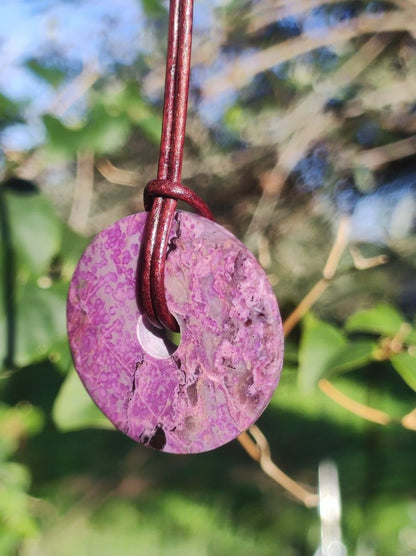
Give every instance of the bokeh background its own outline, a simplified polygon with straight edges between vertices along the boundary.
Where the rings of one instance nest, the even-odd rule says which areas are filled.
[[[192,79],[183,179],[210,204],[217,221],[241,238],[258,257],[274,286],[286,324],[287,342],[284,371],[277,391],[258,425],[267,438],[274,461],[298,483],[317,491],[319,465],[330,459],[338,471],[342,509],[340,528],[343,545],[321,555],[408,556],[416,555],[416,410],[416,278],[416,1],[410,0],[374,1],[267,0],[196,0]],[[142,187],[156,175],[165,65],[168,2],[154,0],[3,0],[0,7],[0,215],[1,219],[0,298],[0,554],[29,556],[186,555],[296,556],[317,554],[321,543],[321,517],[316,507],[306,507],[270,478],[237,441],[207,454],[173,457],[142,448],[112,429],[91,403],[74,373],[66,339],[65,310],[67,288],[78,259],[91,237],[118,218],[142,209]]]

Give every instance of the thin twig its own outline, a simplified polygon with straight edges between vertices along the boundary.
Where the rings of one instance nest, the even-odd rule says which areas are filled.
[[[89,217],[84,233],[87,236],[95,235],[101,231],[107,226],[111,223],[116,221],[124,217],[128,211],[128,207],[120,203],[107,210],[100,211],[100,212]],[[141,203],[137,203],[137,211],[143,210],[143,207]]]
[[[402,418],[401,423],[404,428],[411,430],[416,431],[416,408]]]
[[[344,215],[341,218],[338,227],[337,233],[322,274],[324,279],[328,280],[332,280],[337,270],[339,263],[347,245],[350,227],[350,217]]]
[[[374,359],[377,361],[383,361],[390,360],[392,356],[393,356],[403,351],[404,347],[404,343],[406,339],[412,330],[412,326],[408,322],[403,322],[399,329],[394,337],[382,337],[374,353]]]
[[[252,80],[256,75],[291,59],[319,48],[344,43],[361,35],[390,32],[408,31],[412,34],[416,33],[413,15],[405,11],[388,12],[378,17],[365,14],[351,20],[347,24],[338,25],[316,37],[312,37],[304,35],[283,42],[248,56],[244,56],[240,59],[234,59],[225,69],[206,81],[202,88],[202,94],[207,97],[212,97],[223,93],[231,89],[240,89]]]
[[[85,233],[93,195],[94,179],[94,154],[90,151],[78,152],[77,157],[77,167],[73,201],[68,223],[74,230],[80,233]]]
[[[99,73],[91,66],[86,66],[76,78],[59,93],[57,97],[47,111],[48,113],[58,117],[64,116],[69,109],[92,87],[99,77]],[[35,180],[42,171],[44,164],[44,155],[42,151],[38,149],[34,153],[29,155],[20,165],[16,170],[16,175],[27,180]]]
[[[249,33],[256,33],[273,22],[277,21],[283,18],[295,16],[311,10],[320,6],[323,4],[336,4],[345,0],[296,0],[296,2],[287,2],[287,0],[273,0],[265,4],[256,5],[247,16],[247,20],[249,21],[248,30]]]
[[[98,79],[100,75],[95,66],[96,65],[89,65],[84,67],[81,73],[68,85],[59,93],[49,110],[50,113],[58,117],[64,116],[69,109],[92,88],[94,84]]]
[[[386,48],[390,44],[391,39],[385,36],[375,35],[365,42],[358,51],[351,55],[347,61],[342,66],[332,73],[329,78],[323,79],[316,84],[311,92],[303,98],[280,119],[277,131],[279,140],[281,141],[287,139],[293,132],[303,129],[305,122],[311,119],[311,115],[314,115],[313,122],[315,121],[315,114],[319,114],[329,98],[336,96],[338,91],[350,85]]]
[[[301,301],[294,310],[285,320],[283,324],[283,328],[284,336],[287,337],[293,329],[300,321],[322,295],[329,285],[329,281],[323,278],[318,281]]]
[[[396,81],[384,87],[378,87],[375,89],[362,92],[358,99],[355,98],[347,102],[344,113],[346,117],[355,117],[370,109],[378,112],[387,106],[412,103],[416,94],[416,82],[413,76]]]
[[[225,177],[232,173],[241,170],[265,156],[265,149],[249,148],[242,153],[227,154],[217,153],[195,159],[189,158],[184,162],[182,174],[183,179],[195,178],[198,174],[206,174],[211,175],[214,171],[216,176],[221,177]],[[153,177],[155,170],[154,164],[142,165],[140,168],[140,173],[122,169],[116,166],[108,159],[100,159],[96,164],[97,169],[103,177],[111,183],[131,187],[136,187],[140,184],[144,184]]]
[[[283,324],[283,329],[285,337],[287,336],[322,295],[329,285],[335,274],[344,251],[348,243],[348,237],[350,221],[349,217],[343,216],[340,221],[337,232],[336,237],[329,254],[323,270],[323,276],[313,287],[297,306],[293,312],[286,318]]]
[[[368,168],[371,170],[375,170],[388,163],[415,154],[416,150],[416,135],[408,138],[401,140],[379,147],[359,152],[354,155],[354,164],[357,166],[363,166]]]
[[[249,22],[248,32],[255,33],[275,21],[287,17],[299,15],[325,4],[336,4],[345,0],[296,0],[296,2],[289,2],[286,0],[273,0],[263,5],[257,6],[248,14],[247,18]],[[396,5],[404,9],[413,9],[416,5],[408,0],[392,0]]]
[[[395,336],[391,339],[390,343],[390,347],[392,354],[396,354],[402,351],[404,346],[403,344],[411,332],[412,332],[413,328],[408,322],[403,322],[400,327]]]
[[[279,195],[282,190],[285,183],[291,172],[298,162],[307,151],[311,144],[327,134],[339,125],[332,114],[325,114],[320,118],[316,118],[316,125],[306,124],[302,133],[295,134],[289,142],[284,146],[279,154],[279,160],[275,167],[267,173],[267,179],[263,182],[266,186],[263,190],[260,198],[244,237],[244,241],[251,250],[255,251],[258,239],[259,231],[267,227],[272,219],[278,200]]]
[[[259,462],[261,458],[261,453],[260,449],[250,437],[247,431],[240,434],[237,439],[248,454],[255,461]]]
[[[272,461],[269,444],[265,436],[257,426],[254,425],[250,427],[249,432],[255,441],[252,440],[247,432],[242,433],[238,438],[239,442],[250,456],[259,463],[263,471],[289,493],[304,504],[307,508],[316,507],[319,503],[319,496],[302,486],[287,475]]]
[[[96,168],[104,178],[110,182],[115,184],[120,185],[131,187],[138,187],[140,181],[139,176],[137,172],[124,170],[116,167],[107,159],[103,159],[96,162]]]
[[[322,272],[323,277],[318,281],[283,323],[283,331],[285,338],[316,302],[328,287],[335,275],[342,256],[348,244],[350,217],[344,216],[340,221],[335,239]],[[264,472],[309,508],[319,504],[319,496],[311,493],[281,471],[272,461],[268,441],[258,427],[252,426],[249,430],[256,443],[253,442],[247,432],[240,435],[237,439],[252,459],[259,462]],[[391,422],[391,418],[387,414],[355,402],[340,392],[326,380],[319,383],[321,390],[335,401],[353,413],[374,422],[381,424],[387,424]],[[384,264],[385,258],[380,257],[377,263]],[[410,416],[406,423],[412,423]],[[371,267],[376,265],[373,259]]]
[[[357,247],[351,246],[349,250],[355,267],[358,270],[365,270],[369,269],[385,264],[389,261],[389,257],[384,254],[373,257],[365,258],[361,253]]]
[[[385,412],[375,409],[360,403],[342,393],[326,379],[319,380],[319,387],[322,392],[338,404],[346,409],[350,412],[364,419],[384,426],[390,424],[392,421],[391,417]]]
[[[279,131],[280,141],[288,139],[291,134],[296,131],[290,139],[283,145],[279,143],[278,161],[274,168],[268,172],[262,194],[245,235],[245,242],[253,251],[256,247],[259,230],[267,226],[271,219],[278,202],[278,194],[282,191],[284,183],[293,169],[312,144],[340,126],[340,122],[331,114],[322,112],[322,107],[330,92],[334,93],[339,86],[345,87],[358,77],[361,72],[384,50],[389,42],[388,40],[381,40],[377,37],[372,37],[352,56],[334,74],[331,80],[327,80],[298,104],[279,124]]]

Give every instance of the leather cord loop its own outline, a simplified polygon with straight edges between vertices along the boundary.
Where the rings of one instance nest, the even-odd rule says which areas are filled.
[[[161,197],[184,201],[193,208],[201,215],[213,221],[213,216],[207,204],[196,194],[190,189],[180,183],[170,181],[169,179],[163,180],[156,179],[150,181],[147,185],[144,191],[144,202],[145,210],[150,211],[152,207],[153,202],[156,197]]]
[[[165,328],[175,331],[179,330],[178,325],[167,306],[164,281],[165,265],[169,241],[169,236],[178,200],[185,201],[204,217],[213,219],[211,212],[205,202],[181,183],[181,178],[188,98],[192,35],[193,0],[170,0],[169,28],[162,130],[157,179],[150,181],[144,191],[144,208],[149,211],[141,255],[141,267],[138,297],[143,309],[151,323],[158,328]]]

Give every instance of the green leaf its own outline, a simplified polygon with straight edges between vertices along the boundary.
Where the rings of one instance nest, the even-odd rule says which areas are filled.
[[[7,486],[0,489],[0,524],[7,523],[7,534],[14,534],[19,540],[36,536],[38,532],[38,526],[35,520],[30,514],[29,498],[24,491],[11,487]],[[16,549],[11,552],[4,552],[1,554],[16,554]]]
[[[80,380],[75,370],[73,368],[68,374],[66,379],[55,401],[53,412],[53,418],[55,423],[58,428],[64,431],[77,430],[90,427],[97,428],[113,429],[114,427],[110,422],[92,401]]]
[[[374,351],[378,343],[367,340],[360,340],[358,341],[351,341],[335,355],[330,364],[330,374],[337,374],[361,368],[373,360]]]
[[[81,123],[76,127],[69,127],[52,115],[44,115],[43,120],[48,136],[49,150],[55,155],[67,157],[73,157],[78,150],[88,150],[100,154],[108,154],[120,149],[125,145],[131,131],[132,125],[137,126],[147,138],[155,143],[159,143],[161,130],[161,118],[155,112],[153,107],[143,99],[137,84],[129,83],[121,87],[115,86],[103,91],[95,91],[90,94],[91,107],[88,113],[87,120]]]
[[[346,340],[344,336],[338,329],[331,325],[315,318],[312,314],[307,314],[303,321],[303,328],[299,352],[299,373],[298,377],[299,385],[303,390],[309,390],[326,374],[334,357],[346,346]]]
[[[121,148],[126,143],[130,130],[130,123],[125,116],[111,117],[103,113],[94,118],[80,134],[80,142],[78,148],[85,149],[89,149],[99,154],[111,153]]]
[[[232,130],[237,130],[241,128],[241,125],[245,123],[246,121],[247,114],[243,107],[237,104],[235,104],[228,109],[224,117],[224,121],[227,126]]]
[[[47,147],[50,152],[55,155],[67,158],[72,158],[81,147],[82,128],[70,128],[66,126],[57,118],[51,115],[47,114],[42,117],[48,138]]]
[[[90,110],[88,121],[76,128],[71,128],[66,126],[58,119],[50,115],[45,115],[43,119],[48,135],[48,147],[51,152],[59,156],[72,157],[80,150],[88,150],[100,154],[104,154],[109,153],[121,148],[125,143],[130,132],[130,122],[126,115],[118,112],[112,116],[102,105],[96,105]]]
[[[0,370],[2,370],[5,358],[7,353],[8,347],[7,321],[5,301],[5,293],[6,283],[4,275],[4,253],[3,255],[4,242],[0,240]]]
[[[143,9],[147,15],[154,17],[154,16],[166,14],[166,10],[159,0],[141,0],[142,2]]]
[[[12,101],[4,95],[0,93],[0,130],[4,129],[9,125],[15,123],[24,121],[21,116],[21,111],[25,103],[20,102]]]
[[[42,429],[44,421],[43,415],[39,409],[30,404],[21,402],[17,407],[10,407],[4,404],[0,404],[0,461],[11,455],[17,449],[22,438],[38,433]]]
[[[384,336],[395,336],[404,322],[404,318],[395,308],[390,305],[385,304],[381,304],[371,309],[357,312],[348,318],[345,327],[347,331],[354,332],[367,332],[377,334]]]
[[[17,256],[17,263],[19,271],[26,271],[35,277],[41,276],[47,272],[52,258],[59,250],[61,240],[62,226],[46,198],[38,192],[29,193],[21,191],[18,184],[13,190],[7,189],[4,193],[8,216],[8,223],[11,243]]]
[[[26,63],[26,67],[36,75],[54,87],[60,86],[65,77],[65,72],[60,69],[56,67],[48,67],[40,63],[35,59],[33,58]]]
[[[414,327],[405,338],[404,341],[405,344],[410,345],[416,345],[416,331]]]
[[[376,184],[374,173],[368,168],[364,166],[353,166],[353,172],[354,182],[358,190],[362,193],[368,193],[374,191]]]
[[[155,116],[147,116],[149,117],[142,118],[137,121],[137,125],[144,135],[146,137],[151,141],[156,144],[160,141],[161,133],[161,122],[159,118]]]
[[[78,263],[80,258],[91,240],[74,232],[71,228],[64,226],[63,231],[61,249],[63,256],[61,263],[61,267],[62,279],[69,282],[70,281]]]
[[[72,358],[69,346],[67,337],[61,339],[62,340],[53,345],[50,352],[48,354],[48,358],[50,362],[54,365],[61,374],[66,375],[72,367]]]
[[[66,295],[64,290],[55,285],[47,289],[43,289],[30,282],[18,290],[16,336],[17,334],[15,362],[19,366],[24,366],[43,359],[49,354],[55,344],[62,342],[66,337],[66,320],[65,316],[66,306]]]
[[[297,366],[298,360],[298,347],[296,342],[290,339],[285,340],[284,355],[284,359],[285,365],[289,363],[296,364]]]
[[[160,142],[162,122],[159,113],[155,111],[153,106],[143,98],[137,83],[127,83],[123,88],[116,91],[111,91],[99,99],[108,114],[120,116],[124,115],[130,123],[136,125],[149,140],[157,144]],[[99,110],[99,102],[95,109]]]
[[[29,470],[23,465],[18,463],[12,462],[3,463],[0,468],[0,481],[13,489],[26,490],[29,488],[31,480]]]
[[[397,354],[391,357],[391,362],[394,368],[408,385],[412,389],[416,392],[416,356],[415,356],[405,352]]]

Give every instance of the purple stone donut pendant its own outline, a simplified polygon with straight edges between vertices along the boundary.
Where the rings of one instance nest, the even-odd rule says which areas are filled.
[[[170,343],[163,333],[151,326],[136,301],[137,264],[147,213],[131,215],[113,224],[100,233],[88,247],[80,260],[70,285],[67,311],[70,345],[76,369],[89,394],[97,405],[116,427],[134,440],[158,450],[174,453],[198,453],[216,448],[235,438],[255,422],[267,405],[278,383],[283,360],[283,337],[281,319],[274,294],[263,270],[248,249],[229,232],[217,224],[197,215],[178,211],[171,230],[165,275],[166,297],[169,308],[179,324],[182,338],[178,347]]]

